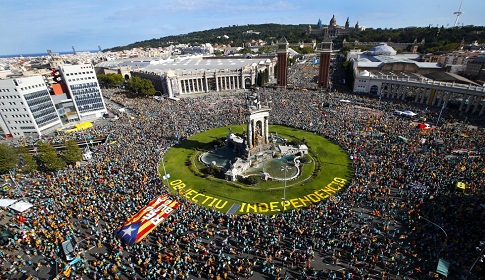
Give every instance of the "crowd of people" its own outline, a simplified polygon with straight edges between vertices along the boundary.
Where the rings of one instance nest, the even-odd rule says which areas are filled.
[[[16,279],[34,270],[61,279],[244,279],[255,277],[270,279],[429,279],[430,271],[435,272],[439,257],[450,262],[450,276],[457,278],[467,274],[479,253],[475,249],[485,235],[484,185],[485,181],[485,146],[484,127],[466,125],[445,114],[440,126],[420,131],[412,121],[391,114],[394,109],[404,105],[385,100],[379,101],[369,97],[335,92],[330,94],[313,91],[260,89],[262,100],[271,100],[270,122],[294,127],[318,133],[339,144],[351,157],[354,176],[346,188],[327,201],[305,209],[299,209],[272,216],[258,215],[228,215],[192,203],[169,193],[158,172],[160,157],[178,141],[212,128],[245,123],[246,93],[238,91],[182,98],[178,101],[132,98],[120,93],[105,91],[105,98],[128,108],[132,115],[121,115],[119,120],[96,127],[71,137],[109,137],[107,143],[91,146],[93,157],[86,165],[79,167],[70,166],[57,174],[34,173],[10,193],[10,197],[28,199],[34,204],[33,210],[22,214],[22,221],[11,216],[11,225],[16,224],[13,238],[0,250],[0,278]],[[132,246],[128,246],[115,237],[115,232],[127,219],[161,193],[181,202],[181,206],[144,240]],[[74,265],[68,274],[65,269],[67,264],[60,245],[64,240],[72,240],[82,260]],[[308,84],[314,76],[305,71],[291,71],[292,78]],[[416,108],[421,116],[436,117],[437,112]],[[60,136],[50,136],[43,141],[61,141]],[[457,181],[466,184],[466,189],[455,188]],[[453,153],[458,149],[468,153]],[[341,103],[344,98],[351,103]]]

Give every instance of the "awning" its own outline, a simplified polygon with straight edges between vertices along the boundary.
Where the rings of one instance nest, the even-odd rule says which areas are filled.
[[[440,258],[437,267],[436,272],[446,277],[448,276],[449,266],[449,262]]]
[[[19,201],[9,206],[9,208],[19,212],[23,212],[27,210],[32,207],[33,207],[33,204],[29,203],[30,202]]]
[[[11,205],[13,204],[18,200],[12,199],[0,199],[0,207],[5,208],[6,208]]]

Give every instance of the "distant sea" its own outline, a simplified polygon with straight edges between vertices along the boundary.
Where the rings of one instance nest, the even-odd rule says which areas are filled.
[[[0,58],[6,58],[21,57],[19,56],[26,57],[37,57],[46,56],[49,54],[46,52],[44,53],[40,53],[24,54],[20,54],[4,55],[0,55]],[[53,54],[58,54],[62,55],[67,54],[74,54],[73,51],[68,51],[64,52],[53,52]],[[88,51],[76,51],[79,52],[85,52],[96,53],[100,51],[98,50],[90,50]]]

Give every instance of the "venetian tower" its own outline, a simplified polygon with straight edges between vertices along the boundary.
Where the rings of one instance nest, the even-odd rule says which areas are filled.
[[[277,44],[277,86],[282,88],[286,88],[287,84],[288,61],[288,48],[289,44],[287,40],[283,37]]]
[[[332,40],[326,39],[320,44],[320,47],[318,51],[319,53],[319,57],[320,61],[319,65],[318,84],[318,88],[325,89],[327,89],[329,85],[330,67],[330,58],[332,50],[333,44]]]

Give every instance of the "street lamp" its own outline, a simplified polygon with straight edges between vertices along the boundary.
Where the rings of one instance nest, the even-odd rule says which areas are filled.
[[[286,205],[286,190],[287,172],[288,172],[290,168],[288,165],[284,165],[286,166],[281,167],[281,171],[284,171],[285,176],[284,177],[284,191],[283,198],[282,198],[284,202],[283,205],[283,212],[285,211]]]
[[[163,177],[162,175],[162,180],[166,180],[167,182],[167,190],[169,187],[169,182],[170,174],[167,174],[166,169],[164,163],[164,158],[162,150],[162,148],[160,147],[155,150],[160,153],[161,160],[164,173]]]
[[[445,246],[447,242],[447,239],[448,237],[446,232],[442,227],[435,223],[422,216],[418,216],[418,219],[423,219],[428,222],[434,225],[440,229],[445,235],[445,239],[444,244]],[[441,253],[441,250],[440,251]]]
[[[440,111],[436,125],[437,128],[442,115],[442,112],[445,107],[446,102],[443,102],[443,104]]]
[[[164,158],[162,155],[161,159],[164,172],[164,176],[162,176],[162,180],[163,179],[167,181],[167,188],[169,188],[169,181],[168,179],[170,178],[170,174],[167,174],[166,169],[164,163]]]
[[[468,276],[470,276],[472,273],[472,271],[476,264],[479,260],[482,261],[485,257],[484,250],[485,252],[485,241],[480,241],[480,246],[484,246],[483,247],[480,252],[480,254],[474,262],[470,268],[468,272]],[[480,249],[480,247],[476,247],[477,251],[481,250]],[[466,279],[469,277],[465,278]]]

